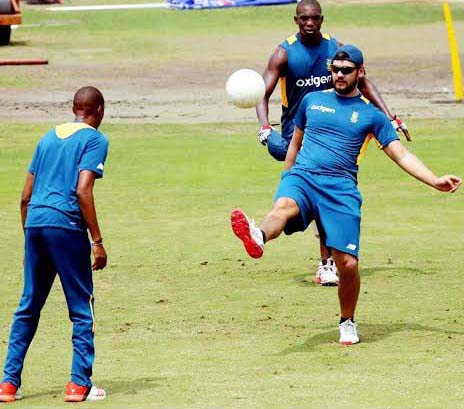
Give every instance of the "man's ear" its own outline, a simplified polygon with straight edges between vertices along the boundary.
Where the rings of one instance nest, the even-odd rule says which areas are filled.
[[[358,76],[358,78],[363,78],[365,75],[365,69],[363,64],[359,69]]]

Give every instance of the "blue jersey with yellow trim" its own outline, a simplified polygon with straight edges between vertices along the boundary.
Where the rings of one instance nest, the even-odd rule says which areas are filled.
[[[69,122],[51,129],[40,141],[35,151],[29,170],[34,176],[32,195],[28,208],[25,227],[57,227],[85,231],[86,225],[81,213],[76,194],[79,175],[80,170],[92,170],[98,179],[102,177],[108,149],[108,139],[100,132],[87,124],[79,122]]]
[[[322,34],[321,42],[317,45],[306,45],[302,43],[300,34],[298,33],[288,38],[279,46],[287,51],[288,61],[287,68],[280,79],[280,84],[282,100],[282,128],[286,129],[288,123],[293,129],[293,119],[304,96],[310,92],[326,90],[333,87],[330,67],[331,61],[337,48],[337,41],[326,34]]]
[[[360,162],[370,140],[374,138],[381,149],[393,141],[399,139],[387,116],[375,107],[361,94],[355,97],[348,97],[340,96],[333,89],[325,91],[308,94],[303,100],[295,117],[295,125],[305,132],[302,147],[297,156],[295,167],[321,174],[349,177],[355,179],[358,171]]]

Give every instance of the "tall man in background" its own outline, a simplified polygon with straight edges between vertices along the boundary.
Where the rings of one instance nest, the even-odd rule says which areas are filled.
[[[64,291],[73,328],[73,357],[70,383],[67,384],[65,402],[77,402],[87,400],[100,400],[106,397],[105,391],[92,385],[91,379],[94,356],[94,303],[92,270],[100,270],[106,266],[107,258],[95,210],[93,191],[95,179],[102,177],[108,149],[108,139],[97,130],[104,116],[104,99],[100,91],[93,87],[83,87],[75,93],[73,101],[74,121],[57,126],[49,131],[40,141],[36,149],[26,178],[21,201],[21,215],[25,238],[24,277],[24,290],[11,329],[3,381],[0,385],[0,402],[11,402],[21,398],[21,375],[26,354],[38,326],[41,310],[45,303],[57,273]],[[91,264],[91,248],[95,257]],[[87,229],[92,239],[90,243]]]
[[[299,29],[298,33],[290,37],[278,46],[270,58],[263,75],[266,86],[266,91],[263,99],[256,107],[257,116],[261,125],[258,135],[260,142],[267,147],[270,154],[277,160],[284,161],[294,130],[294,118],[300,103],[305,95],[311,92],[325,90],[333,87],[330,71],[330,63],[336,49],[342,44],[330,36],[321,32],[321,26],[324,20],[319,2],[315,0],[302,0],[297,5],[294,20]],[[403,132],[408,140],[410,140],[409,132],[404,122],[390,112],[375,85],[364,76],[359,82],[359,89],[364,96],[387,115],[395,129]],[[315,282],[324,285],[337,285],[338,279],[335,263],[324,245],[320,240],[321,260],[316,272]],[[281,135],[270,125],[269,116],[269,100],[280,78],[280,83],[282,102]],[[318,237],[317,229],[313,223],[311,226]]]
[[[375,137],[378,145],[399,167],[420,181],[442,192],[455,192],[461,183],[461,179],[453,175],[438,177],[430,170],[400,142],[387,117],[372,105],[358,90],[358,82],[364,75],[364,59],[361,51],[354,46],[346,45],[337,49],[331,65],[334,89],[310,93],[303,98],[295,116],[295,129],[285,161],[285,167],[272,210],[267,214],[258,228],[241,209],[235,209],[231,216],[231,224],[234,232],[243,243],[247,252],[251,257],[258,258],[262,256],[265,243],[278,237],[283,231],[287,234],[305,230],[311,221],[315,220],[325,246],[330,248],[340,276],[338,291],[340,307],[339,342],[346,345],[357,344],[359,340],[354,316],[360,289],[360,280],[358,265],[362,198],[357,187],[357,176],[360,161],[371,138]]]

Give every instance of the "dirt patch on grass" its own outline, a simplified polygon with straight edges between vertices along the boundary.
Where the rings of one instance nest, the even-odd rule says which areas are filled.
[[[3,90],[0,96],[0,121],[19,122],[56,122],[69,118],[72,94],[62,91],[76,89],[84,84],[94,84],[103,90],[107,100],[107,122],[178,123],[256,121],[254,109],[242,110],[229,105],[226,100],[224,85],[229,74],[239,68],[253,68],[261,73],[274,47],[286,37],[279,33],[272,33],[264,39],[255,36],[243,37],[238,42],[236,37],[223,37],[220,42],[210,40],[198,45],[198,49],[193,49],[191,61],[164,63],[150,69],[141,65],[127,63],[117,66],[107,65],[103,62],[86,66],[82,65],[77,73],[74,65],[52,60],[50,67],[28,67],[30,74],[43,78],[43,87],[32,90],[27,88]],[[425,118],[449,118],[464,117],[464,104],[453,104],[454,92],[446,30],[443,24],[429,24],[420,26],[380,28],[327,27],[327,31],[345,43],[355,43],[365,51],[368,75],[378,86],[391,109],[404,117]],[[277,90],[272,98],[271,117],[275,123],[280,119],[279,93]],[[43,70],[58,72],[61,79],[56,85]],[[464,38],[464,23],[459,23],[455,26],[457,38]],[[14,74],[16,68],[2,67],[3,75]]]

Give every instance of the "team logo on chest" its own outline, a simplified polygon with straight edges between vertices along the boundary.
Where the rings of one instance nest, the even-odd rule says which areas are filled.
[[[357,123],[358,121],[359,113],[355,111],[352,112],[351,120],[349,120],[353,123]]]
[[[326,59],[326,67],[329,72],[331,71],[331,59]]]

